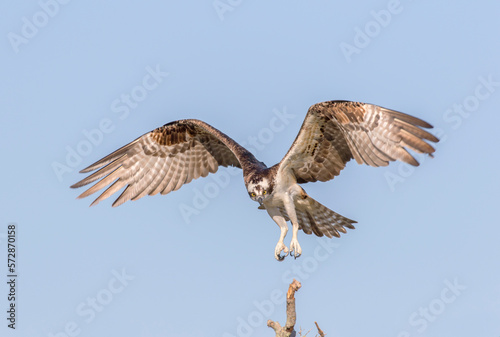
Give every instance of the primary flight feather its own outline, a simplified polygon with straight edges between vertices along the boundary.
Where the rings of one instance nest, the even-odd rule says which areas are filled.
[[[283,260],[289,253],[298,258],[302,252],[297,238],[298,230],[302,229],[306,234],[331,237],[346,233],[346,228],[355,229],[352,224],[356,222],[334,212],[310,197],[299,184],[334,179],[353,157],[358,163],[377,167],[387,165],[392,161],[399,160],[417,167],[417,162],[407,149],[431,155],[435,150],[428,142],[439,142],[435,136],[423,129],[433,127],[421,119],[399,112],[371,104],[346,101],[329,101],[316,104],[310,107],[298,135],[284,158],[276,165],[269,167],[256,159],[254,155],[219,130],[200,120],[188,119],[172,122],[145,134],[86,168],[81,173],[97,171],[70,187],[76,188],[98,181],[78,197],[86,197],[102,189],[108,187],[91,205],[95,205],[125,187],[120,196],[114,201],[113,206],[117,206],[129,200],[136,200],[146,195],[167,194],[196,179],[217,171],[219,166],[234,166],[242,169],[245,185],[251,199],[258,202],[260,209],[266,209],[269,215],[280,226],[281,234],[274,253],[277,260]],[[288,231],[287,221],[291,221],[293,234],[289,249],[285,246],[284,239]]]

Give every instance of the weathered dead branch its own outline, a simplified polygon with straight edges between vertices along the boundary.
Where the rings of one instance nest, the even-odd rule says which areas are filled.
[[[296,323],[295,294],[301,287],[301,283],[294,279],[292,283],[289,286],[288,293],[287,291],[286,323],[284,327],[281,326],[279,322],[268,320],[267,325],[268,327],[272,328],[275,332],[276,337],[295,337],[297,333],[294,328]],[[320,337],[324,337],[325,334],[320,328],[316,321],[315,323],[316,327],[318,331]],[[299,336],[302,336],[302,329],[299,333]]]

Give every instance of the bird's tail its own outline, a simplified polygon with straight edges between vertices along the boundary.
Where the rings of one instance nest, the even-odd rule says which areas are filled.
[[[295,208],[299,225],[299,229],[301,229],[307,234],[314,234],[320,237],[324,235],[330,238],[334,237],[340,237],[340,232],[345,234],[347,232],[345,228],[354,229],[356,228],[351,224],[358,222],[347,218],[331,210],[306,194],[303,198],[295,202]],[[285,217],[289,218],[284,209],[279,209]]]

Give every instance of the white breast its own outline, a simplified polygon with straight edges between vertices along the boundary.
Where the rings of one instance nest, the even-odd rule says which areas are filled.
[[[302,189],[297,183],[295,177],[291,174],[287,172],[282,172],[277,175],[273,192],[272,196],[266,200],[265,205],[268,206],[279,207],[283,207],[285,198],[294,200],[298,198],[302,194]]]

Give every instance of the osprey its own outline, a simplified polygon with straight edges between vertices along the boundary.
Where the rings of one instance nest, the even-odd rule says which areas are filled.
[[[96,172],[70,187],[77,188],[99,180],[96,184],[81,194],[78,198],[86,197],[111,184],[90,206],[94,205],[126,186],[120,196],[114,201],[113,206],[118,206],[129,200],[136,200],[146,195],[167,194],[196,179],[217,171],[219,166],[234,166],[242,169],[244,181],[250,198],[259,203],[259,209],[265,209],[281,230],[274,254],[276,259],[282,261],[289,253],[297,259],[302,253],[297,237],[299,228],[307,234],[313,233],[318,236],[340,237],[340,233],[346,233],[346,228],[353,229],[356,222],[336,213],[310,197],[300,185],[308,182],[327,181],[338,175],[348,161],[354,158],[357,163],[376,167],[388,165],[392,161],[399,160],[414,166],[420,165],[406,149],[432,156],[434,148],[425,141],[438,142],[437,137],[422,129],[433,127],[421,119],[399,112],[371,104],[346,101],[329,101],[312,105],[309,109],[298,135],[284,158],[276,165],[268,167],[247,150],[225,134],[203,121],[192,119],[174,121],[145,134],[86,168],[80,173]],[[289,248],[285,246],[284,239],[288,231],[287,221],[292,222],[292,238]]]

